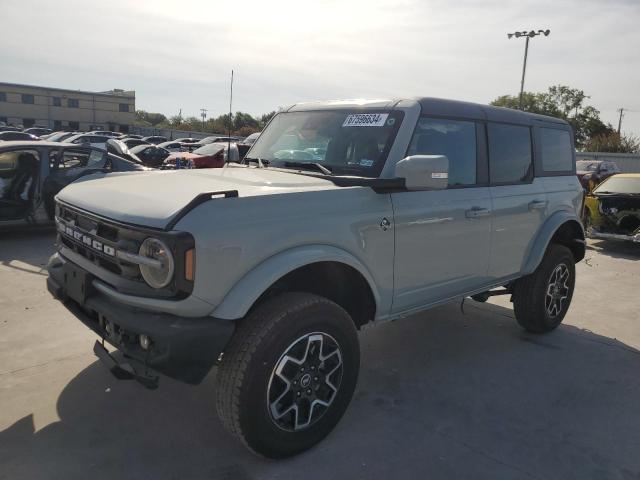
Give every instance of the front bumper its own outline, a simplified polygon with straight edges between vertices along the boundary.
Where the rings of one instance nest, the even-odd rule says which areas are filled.
[[[233,333],[235,322],[208,317],[183,317],[136,308],[114,302],[92,286],[96,280],[84,269],[57,254],[49,261],[47,287],[52,295],[63,302],[70,312],[107,342],[117,348],[124,356],[135,377],[151,378],[149,371],[160,373],[172,378],[192,384],[200,383],[214,365]],[[140,338],[144,334],[150,341],[147,349],[142,348]],[[99,355],[103,361],[107,358]]]

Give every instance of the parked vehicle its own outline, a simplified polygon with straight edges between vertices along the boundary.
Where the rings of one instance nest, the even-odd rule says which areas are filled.
[[[584,217],[584,224],[588,237],[612,240],[627,240],[640,243],[640,174],[617,174],[609,177],[601,183],[585,198]]]
[[[1,126],[0,127],[0,132],[11,131],[16,132],[20,132],[21,130],[21,128],[9,125],[3,125]]]
[[[120,132],[109,131],[105,130],[93,130],[95,131],[86,132],[89,134],[105,136],[114,138],[118,138],[123,136],[124,134]]]
[[[161,167],[164,161],[171,153],[167,150],[156,145],[141,145],[131,148],[130,151],[138,157],[142,161],[145,166],[156,168]]]
[[[101,135],[90,133],[80,133],[69,137],[65,139],[65,142],[76,144],[88,145],[100,148],[106,149],[106,142],[113,137],[109,136]]]
[[[17,131],[4,131],[0,133],[0,141],[36,141],[40,140],[38,137],[29,133]]]
[[[200,143],[200,139],[194,138],[178,138],[174,140],[177,142],[189,144]]]
[[[200,144],[188,143],[183,143],[179,141],[175,140],[173,141],[169,141],[158,144],[158,146],[167,150],[170,152],[190,152],[196,149],[201,146]]]
[[[161,136],[147,136],[142,138],[144,140],[152,144],[159,144],[168,141],[167,137]]]
[[[150,143],[144,140],[135,138],[124,138],[126,139],[121,139],[127,146],[128,148],[132,148],[136,146],[143,145],[150,145]]]
[[[200,147],[191,152],[175,152],[170,154],[163,162],[163,168],[167,169],[180,168],[218,168],[223,167],[227,159],[227,155],[228,145],[223,143],[211,143]],[[231,144],[231,153],[230,162],[237,162],[240,160],[237,148],[235,144]]]
[[[142,135],[132,134],[126,134],[124,138],[129,138],[142,139],[143,137]]]
[[[54,214],[54,196],[65,186],[82,177],[96,173],[102,173],[145,170],[143,166],[136,164],[96,148],[64,143],[43,141],[12,141],[0,144],[0,225],[13,224],[26,221],[32,223],[41,223],[53,220]]]
[[[342,417],[354,393],[360,360],[357,330],[366,324],[394,320],[467,295],[481,302],[493,294],[510,294],[518,324],[531,333],[546,333],[558,327],[570,306],[575,280],[574,263],[584,258],[585,242],[580,219],[583,191],[575,175],[575,155],[570,125],[562,120],[508,109],[429,98],[403,100],[305,103],[290,107],[272,119],[241,164],[230,163],[222,169],[151,172],[70,185],[57,196],[59,249],[49,262],[48,288],[83,322],[126,356],[116,361],[98,340],[93,349],[117,376],[135,378],[149,387],[157,386],[157,372],[195,384],[217,363],[216,408],[223,424],[255,452],[275,459],[307,450],[327,435]],[[280,160],[279,151],[305,152],[308,147],[327,151],[323,159],[308,160],[308,152]]]
[[[239,152],[240,159],[243,159],[248,151],[255,142],[261,133],[259,131],[248,136],[242,141],[237,143],[237,147]]]
[[[605,179],[617,173],[620,171],[616,163],[614,162],[598,160],[578,160],[576,163],[576,174],[581,184],[586,191],[590,192]]]
[[[24,129],[23,132],[28,133],[37,137],[41,137],[48,134],[52,133],[52,130],[48,128],[42,127],[32,127],[30,128]]]
[[[218,135],[212,135],[199,140],[199,143],[203,145],[216,142],[236,142],[243,141],[241,137],[234,136],[228,137],[230,136]]]
[[[62,142],[71,137],[78,134],[78,132],[72,132],[58,131],[44,137],[41,139],[48,141],[53,141]]]

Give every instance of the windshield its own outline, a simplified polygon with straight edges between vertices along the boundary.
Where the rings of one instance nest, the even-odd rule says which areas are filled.
[[[317,111],[281,113],[275,116],[256,141],[246,158],[260,159],[270,166],[289,168],[299,168],[299,163],[318,163],[327,168],[335,175],[349,175],[371,177],[377,177],[382,169],[403,117],[403,112],[381,110],[364,113],[360,111]]]
[[[211,155],[225,148],[224,144],[218,143],[211,143],[198,148],[192,152],[199,155]]]
[[[631,177],[613,176],[600,184],[594,191],[594,193],[607,193],[634,194],[640,194],[640,177]]]
[[[597,171],[600,162],[586,161],[577,161],[576,164],[576,170],[579,171]]]

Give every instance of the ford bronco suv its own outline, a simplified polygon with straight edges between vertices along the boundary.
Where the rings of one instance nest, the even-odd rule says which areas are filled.
[[[583,192],[575,173],[574,148],[570,126],[562,120],[500,108],[429,98],[393,100],[334,101],[297,104],[274,116],[240,165],[231,163],[220,169],[125,173],[72,184],[57,195],[56,212],[58,250],[48,264],[48,289],[78,318],[99,335],[93,350],[118,378],[134,378],[153,389],[160,374],[196,384],[217,364],[216,409],[224,425],[253,451],[271,458],[285,457],[306,450],[328,435],[345,412],[356,386],[360,360],[357,330],[365,325],[398,319],[443,303],[469,296],[480,302],[499,292],[511,295],[518,324],[531,333],[545,333],[557,328],[568,310],[575,283],[574,263],[584,258],[584,233],[580,220]],[[120,352],[108,353],[105,342]]]

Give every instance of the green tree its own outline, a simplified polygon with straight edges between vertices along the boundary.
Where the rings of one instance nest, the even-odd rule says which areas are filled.
[[[628,136],[622,135],[614,131],[614,132],[599,134],[588,139],[584,146],[585,151],[594,152],[627,153],[640,153],[640,142],[637,137],[630,135]]]
[[[577,148],[582,148],[589,139],[595,136],[612,134],[613,130],[612,125],[603,123],[600,118],[600,112],[592,106],[585,105],[585,100],[590,98],[581,90],[562,85],[550,86],[548,91],[539,93],[523,92],[523,111],[552,116],[565,119],[573,128]],[[504,95],[491,102],[492,105],[516,109],[519,105],[519,96]]]
[[[147,112],[143,110],[136,110],[135,115],[135,124],[149,126],[156,126],[162,122],[166,122],[167,118],[163,114],[159,113]]]

